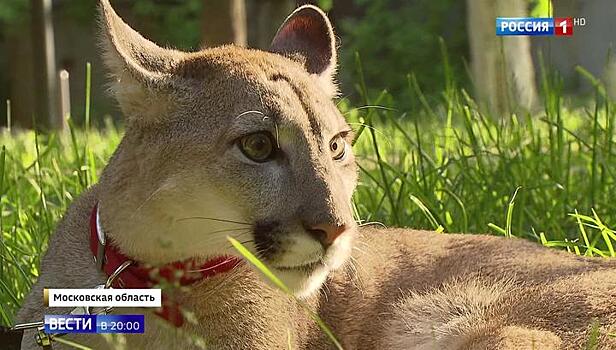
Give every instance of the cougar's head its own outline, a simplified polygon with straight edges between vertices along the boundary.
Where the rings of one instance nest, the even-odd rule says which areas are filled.
[[[312,6],[301,6],[287,18],[274,38],[269,52],[228,46],[187,53],[160,47],[145,39],[121,20],[106,0],[101,0],[104,58],[112,77],[111,89],[127,119],[125,136],[102,176],[99,186],[100,212],[104,228],[124,253],[139,260],[156,264],[196,257],[205,259],[222,255],[238,255],[226,237],[234,237],[258,256],[298,295],[308,295],[319,287],[329,272],[344,263],[350,254],[352,241],[357,229],[351,211],[351,197],[357,181],[357,172],[350,144],[352,131],[332,101],[335,93],[333,78],[336,62],[335,40],[330,22],[322,11]]]

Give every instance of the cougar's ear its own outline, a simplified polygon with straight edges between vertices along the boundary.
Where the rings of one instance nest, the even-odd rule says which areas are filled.
[[[302,63],[307,71],[316,77],[321,85],[332,97],[337,94],[337,88],[334,77],[337,63],[336,42],[332,26],[326,14],[320,9],[312,5],[305,5],[296,9],[282,24],[271,44],[270,51],[283,55]]]
[[[100,0],[100,18],[102,33],[103,58],[112,78],[111,90],[124,114],[131,119],[136,118],[146,121],[151,121],[163,118],[168,106],[165,91],[169,86],[172,79],[171,70],[182,58],[184,54],[178,51],[162,48],[143,37],[129,26],[119,17],[111,6],[109,0]]]

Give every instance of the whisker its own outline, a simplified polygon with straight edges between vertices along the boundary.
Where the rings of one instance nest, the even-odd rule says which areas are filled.
[[[326,302],[329,301],[329,296],[331,293],[331,291],[327,283],[324,283],[323,286],[322,290],[322,294],[325,299]]]
[[[360,270],[364,272],[365,275],[365,271],[358,260],[355,257],[351,256],[350,261],[350,270],[352,270],[353,271],[349,271],[352,282],[358,290],[362,292],[362,295],[364,290],[363,285],[363,281],[361,276]]]
[[[154,198],[154,196],[164,189],[172,184],[168,182],[166,182],[151,193],[135,210],[129,219],[133,219],[137,214],[148,202]]]
[[[234,118],[239,118],[248,114],[253,113],[254,113],[265,116],[266,115],[262,112],[255,110],[250,110],[241,113]]]
[[[238,242],[243,245],[250,243],[254,243],[254,240],[248,239],[250,240],[238,241]],[[235,247],[231,244],[230,243],[223,249],[230,249],[234,251],[236,251]],[[259,260],[262,260],[262,256],[261,258],[258,253],[256,255]]]
[[[363,254],[366,254],[366,252],[359,248],[355,246],[351,248]]]
[[[281,243],[277,242],[274,244],[268,245],[264,250],[263,248],[260,252],[263,254],[266,254],[271,252],[274,251],[280,247],[276,246],[280,244]]]
[[[350,109],[344,113],[342,114],[345,115],[346,115],[353,112],[353,111],[357,111],[365,109],[378,109],[390,111],[397,111],[397,109],[379,105],[366,105],[362,106]]]
[[[250,239],[249,240],[241,241],[239,241],[239,243],[244,244],[250,243],[254,243],[254,240]]]
[[[271,245],[267,247],[267,248],[259,250],[259,254],[264,255],[265,255],[275,250],[275,247],[272,245]]]
[[[230,257],[228,257],[228,258],[213,266],[207,267],[207,268],[192,270],[188,270],[188,272],[201,272],[211,270],[221,266],[233,259]]]
[[[228,238],[227,240],[228,235],[224,235],[226,236],[208,237],[204,237],[204,241],[210,246],[221,243],[222,242],[228,243]],[[237,234],[232,235],[233,239],[237,239],[243,236],[247,235],[251,233],[251,231],[247,230],[243,232],[237,230]]]
[[[370,248],[370,245],[366,242],[362,241],[358,241],[357,244],[361,244],[363,246],[367,248]]]
[[[249,225],[251,226],[252,224],[244,222],[230,220],[226,219],[222,219],[207,217],[197,216],[193,216],[195,217],[188,217],[176,219],[176,221],[180,221],[197,220],[207,220],[223,222],[228,223],[234,223],[240,225]]]
[[[380,226],[384,228],[386,228],[388,227],[384,224],[380,222],[374,221],[370,221],[372,222],[367,222],[359,224],[358,226],[361,227],[371,225],[376,225]]]
[[[224,229],[206,232],[205,235],[209,235],[218,233],[229,232],[236,232],[240,233],[243,234],[242,235],[250,232],[251,228],[247,228],[243,227],[245,228],[236,228]],[[247,231],[242,233],[241,232],[243,231]]]
[[[336,101],[336,107],[340,107],[338,106],[343,102],[349,97],[353,95],[354,94],[347,94],[343,96],[339,96],[338,99],[338,101]]]
[[[264,256],[266,252],[269,249],[265,249],[267,250],[261,251],[257,250],[255,254],[260,261],[265,261],[267,260],[265,256]]]

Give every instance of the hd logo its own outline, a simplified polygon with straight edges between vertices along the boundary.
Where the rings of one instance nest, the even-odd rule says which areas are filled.
[[[573,35],[573,26],[584,26],[586,22],[585,18],[536,18],[514,17],[498,17],[496,20],[496,35],[501,36],[523,35],[530,36],[550,35],[563,36],[569,36]]]

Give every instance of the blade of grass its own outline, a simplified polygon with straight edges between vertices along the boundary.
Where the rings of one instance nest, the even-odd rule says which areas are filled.
[[[309,314],[336,347],[338,349],[343,349],[341,345],[333,333],[317,314],[310,310],[309,306],[301,300],[295,297],[287,286],[263,263],[237,240],[231,237],[227,236],[227,238],[234,248],[246,259],[252,264],[273,283],[286,294],[295,299],[304,310],[309,313]]]

